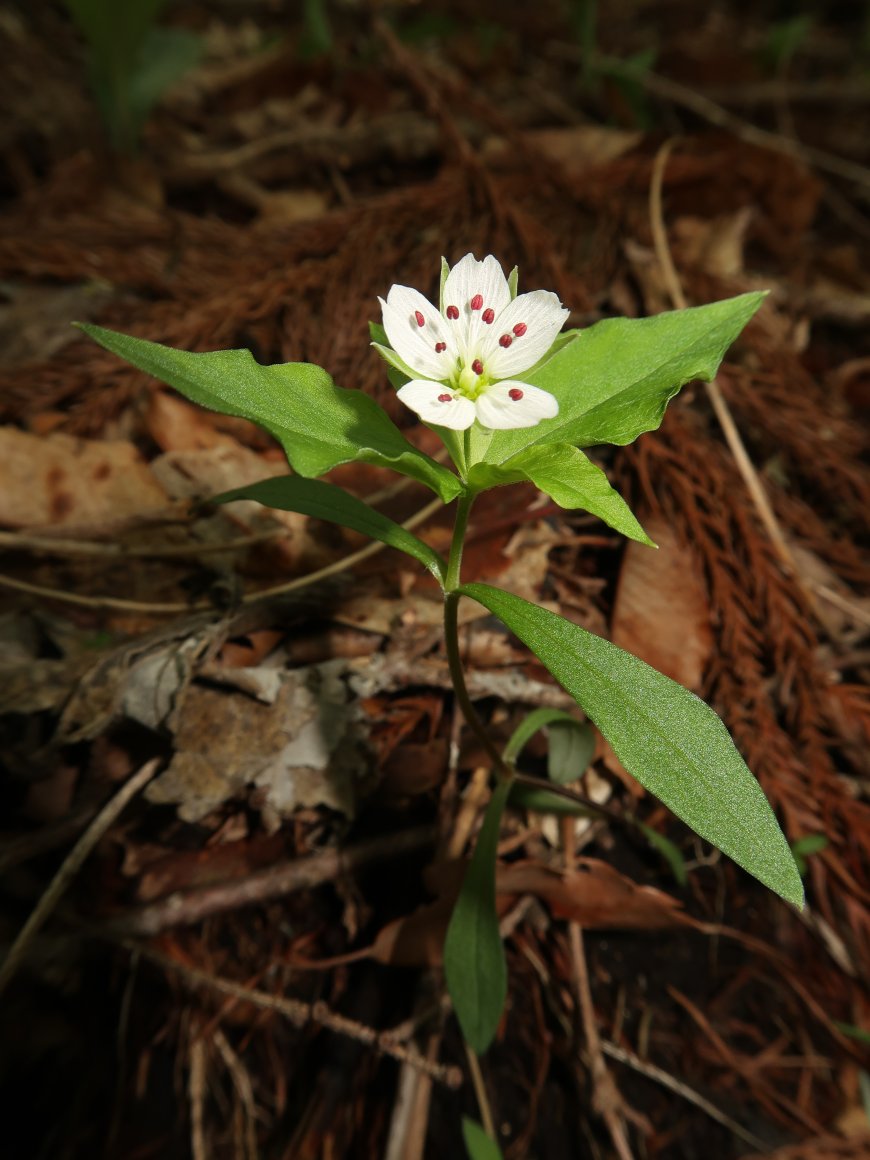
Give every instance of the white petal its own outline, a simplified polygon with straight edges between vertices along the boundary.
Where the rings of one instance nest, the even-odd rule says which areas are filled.
[[[487,324],[482,321],[485,310],[492,309],[496,316],[510,303],[510,290],[500,264],[494,256],[489,255],[482,261],[477,261],[472,254],[467,254],[450,271],[444,285],[443,298],[444,312],[451,306],[455,306],[459,312],[459,319],[454,323],[460,357],[468,363],[475,357],[482,332],[488,332],[498,323]],[[482,299],[482,306],[476,310],[471,309],[471,302],[478,294]]]
[[[554,396],[539,388],[517,381],[507,380],[490,386],[476,401],[476,415],[482,426],[493,429],[510,429],[532,427],[544,419],[554,418],[559,412],[558,403]],[[517,397],[511,398],[512,390]]]
[[[442,384],[424,380],[412,380],[400,388],[397,393],[400,400],[419,415],[425,422],[457,430],[465,430],[473,424],[475,417],[475,405],[468,399],[451,391]]]
[[[446,379],[455,365],[458,352],[456,342],[449,326],[435,307],[421,294],[412,288],[394,285],[389,292],[387,300],[379,299],[383,313],[383,323],[390,345],[416,373],[435,379]],[[445,343],[445,350],[436,352],[435,345]],[[423,326],[418,325],[417,312],[423,319]]]
[[[486,347],[479,354],[489,375],[499,379],[520,373],[533,365],[549,350],[570,312],[562,306],[557,296],[549,291],[538,290],[520,295],[509,304],[497,318],[489,334],[485,336]],[[507,334],[511,341],[507,347],[500,346],[500,339]],[[526,329],[520,335],[516,334],[515,327],[524,325]]]

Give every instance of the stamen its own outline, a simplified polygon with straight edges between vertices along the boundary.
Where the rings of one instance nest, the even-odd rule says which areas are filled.
[[[527,325],[524,323],[517,323],[513,328],[513,332],[515,336],[520,337],[526,333],[527,329]]]
[[[448,305],[446,309],[446,317],[450,320],[457,320],[459,317],[459,312],[458,308],[454,305]]]
[[[512,343],[513,340],[510,334],[503,334],[499,340],[499,345],[504,348],[508,348]]]
[[[483,297],[481,294],[477,294],[470,300],[470,309],[473,311],[479,310],[483,304]]]
[[[523,397],[523,391],[518,388],[511,388],[508,393],[509,398],[513,401],[520,401]]]
[[[477,375],[482,375],[483,371],[483,366],[482,362],[479,358],[474,360],[471,366],[472,371]]]
[[[441,403],[447,403],[453,401],[453,396],[447,393],[442,393],[437,397],[437,401]]]
[[[436,353],[442,353],[446,348],[446,342],[437,342],[435,345],[435,349]]]
[[[415,319],[418,326],[422,328],[425,323],[425,319],[423,314],[418,309],[415,313]]]
[[[482,315],[482,319],[486,324],[490,324],[494,321],[495,313],[492,308],[487,308]]]

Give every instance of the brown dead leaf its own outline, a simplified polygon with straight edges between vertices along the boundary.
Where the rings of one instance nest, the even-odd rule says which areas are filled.
[[[682,912],[679,901],[655,888],[640,886],[600,860],[579,857],[576,872],[564,872],[531,860],[497,867],[498,910],[505,913],[515,895],[533,894],[547,905],[554,917],[577,922],[589,929],[636,930],[658,930],[694,924],[694,920]],[[441,961],[445,935],[464,872],[464,863],[456,862],[430,866],[424,876],[428,887],[440,894],[436,900],[386,925],[378,934],[367,956],[380,962],[398,966],[437,966]]]
[[[582,857],[577,859],[576,872],[561,871],[532,860],[499,867],[497,873],[497,891],[501,894],[534,894],[545,902],[555,917],[577,922],[588,929],[656,930],[693,923],[681,910],[681,903],[669,895],[653,888],[640,886],[603,861]]]
[[[744,248],[747,232],[753,213],[753,206],[744,206],[735,212],[707,219],[692,216],[680,217],[673,225],[674,251],[680,265],[695,266],[715,276],[723,278],[734,278],[744,273]]]
[[[167,507],[167,494],[131,443],[124,441],[86,441],[58,433],[42,439],[12,427],[0,428],[0,524],[14,528],[41,528],[74,525],[98,525],[147,511],[162,510]]]
[[[659,546],[658,552],[632,542],[626,550],[619,579],[612,621],[612,642],[638,656],[656,669],[693,691],[699,691],[713,646],[707,590],[697,558],[690,548],[681,542],[664,519],[654,517],[645,521],[648,533]]]
[[[523,139],[537,151],[560,166],[569,177],[577,177],[594,167],[612,162],[637,146],[643,138],[643,133],[592,124],[533,129],[523,133]],[[505,151],[506,143],[500,139],[491,139],[483,144],[484,155],[496,155]]]

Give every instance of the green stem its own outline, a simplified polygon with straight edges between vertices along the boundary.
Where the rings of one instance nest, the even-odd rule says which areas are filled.
[[[458,629],[459,588],[462,553],[471,508],[474,499],[474,495],[463,495],[459,500],[449,557],[445,587],[444,626],[447,660],[456,698],[467,723],[492,761],[494,770],[500,778],[512,778],[514,773],[504,761],[472,703],[465,681],[461,658]]]

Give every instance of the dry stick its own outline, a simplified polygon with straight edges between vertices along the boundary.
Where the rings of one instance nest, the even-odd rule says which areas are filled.
[[[0,968],[0,994],[5,989],[25,954],[31,941],[48,917],[88,856],[131,799],[142,790],[154,775],[160,763],[159,759],[153,759],[147,763],[122,786],[103,808],[72,848],[16,938]]]
[[[666,1071],[641,1059],[636,1055],[607,1040],[601,1040],[602,1052],[680,1096],[697,1107],[710,1117],[727,1128],[735,1135],[754,1148],[766,1151],[768,1145],[723,1112],[693,1089]]]
[[[191,1150],[192,1160],[208,1160],[208,1151],[205,1138],[204,1111],[206,1084],[206,1046],[201,1038],[197,1037],[190,1043],[189,1056],[188,1096],[191,1110]]]
[[[575,988],[589,1059],[589,1069],[593,1090],[593,1108],[603,1117],[619,1160],[633,1160],[625,1125],[623,1101],[605,1062],[595,1016],[580,922],[569,921],[569,941]],[[563,818],[560,825],[565,869],[569,875],[576,870],[575,841],[575,824],[573,818]]]
[[[816,602],[813,593],[801,578],[791,551],[777,520],[775,514],[716,378],[704,384],[713,409],[742,478],[782,565],[801,592],[810,608],[816,613]],[[675,309],[685,309],[687,304],[671,254],[665,229],[662,202],[662,189],[665,166],[677,139],[671,137],[660,148],[655,158],[651,179],[649,202],[650,220],[656,256]]]
[[[216,611],[208,600],[193,604],[176,602],[143,602],[105,596],[85,596],[34,584],[0,574],[0,586],[51,599],[86,607],[155,614],[174,614],[198,611]],[[375,541],[327,566],[282,584],[247,594],[241,598],[240,604],[246,605],[302,589],[348,569],[383,550],[388,545]],[[420,525],[443,506],[443,501],[435,499],[401,524],[404,529],[410,530]]]
[[[690,110],[707,122],[728,130],[746,142],[798,158],[819,169],[870,188],[870,168],[822,149],[800,143],[782,134],[763,129],[733,114],[705,96],[684,85],[655,73],[632,71],[632,77],[650,92]],[[620,62],[605,57],[601,62],[615,72],[625,71]]]
[[[459,1069],[454,1066],[438,1064],[427,1059],[411,1048],[403,1047],[391,1032],[379,1032],[360,1023],[332,1012],[323,1002],[307,1003],[299,1000],[286,998],[244,985],[177,961],[164,954],[136,941],[121,939],[119,944],[165,969],[177,974],[190,986],[202,986],[263,1009],[276,1012],[300,1027],[309,1021],[375,1049],[399,1061],[419,1068],[436,1081],[452,1088],[461,1087],[462,1079]]]
[[[195,890],[177,892],[154,903],[107,921],[95,930],[96,934],[104,933],[110,937],[125,936],[150,937],[174,927],[196,923],[225,911],[260,903],[304,889],[310,889],[366,865],[415,851],[431,843],[436,835],[435,826],[425,825],[361,842],[353,846],[305,856],[238,879]]]
[[[267,541],[285,537],[287,532],[286,528],[275,528],[218,542],[199,542],[149,547],[131,547],[111,542],[58,538],[48,535],[0,531],[0,548],[56,556],[103,556],[113,558],[182,558],[227,552],[249,547]]]

